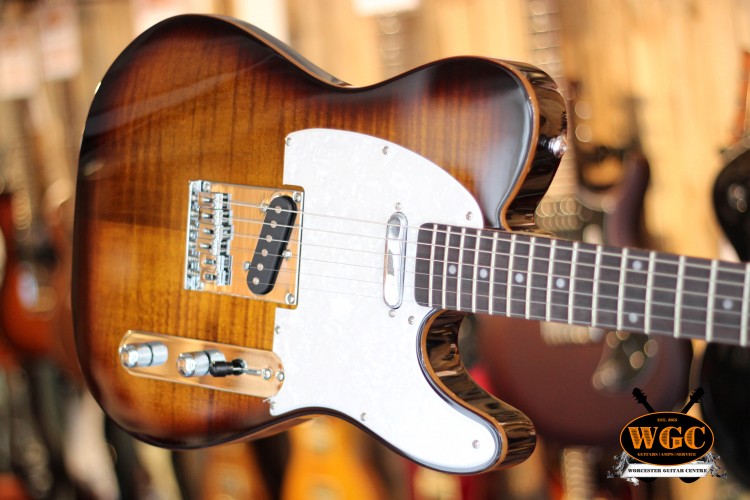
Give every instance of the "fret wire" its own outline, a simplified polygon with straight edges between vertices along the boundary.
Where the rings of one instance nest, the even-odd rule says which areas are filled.
[[[448,253],[450,242],[451,226],[447,227],[446,235],[444,253],[445,257],[445,261],[443,265],[442,280],[442,304],[445,305],[447,304],[447,275]]]
[[[748,343],[748,303],[750,296],[750,262],[745,267],[745,276],[743,292],[740,334],[741,334],[740,343],[741,347],[746,347]]]
[[[681,319],[682,297],[684,285],[685,256],[680,256],[678,262],[678,271],[677,282],[676,297],[675,295],[676,302],[674,324],[674,338],[680,338],[681,332],[680,323]]]
[[[552,240],[552,244],[550,250],[550,260],[549,271],[547,283],[547,293],[546,314],[545,318],[548,322],[551,317],[551,302],[552,286],[554,270],[556,245],[556,240]]]
[[[478,231],[475,237],[474,262],[473,274],[472,291],[472,313],[476,312],[477,285],[477,276],[479,265],[478,259],[480,250],[480,243],[481,239],[479,236]]]
[[[703,297],[707,294],[703,292],[691,292],[690,290],[686,290],[683,294],[698,297]],[[619,281],[610,281],[597,279],[596,282],[602,284],[617,285],[619,290]],[[605,266],[601,265],[596,268],[607,270],[621,269],[619,267]],[[662,273],[655,273],[656,276],[662,277],[673,278],[673,275]],[[701,278],[687,277],[686,279],[702,282],[709,280]],[[654,291],[672,291],[670,289],[659,287],[654,287]],[[731,295],[718,295],[717,298],[728,298],[733,299],[737,297]],[[736,285],[736,283],[728,282],[717,280],[717,284]],[[557,274],[553,274],[553,277],[563,277],[567,278],[568,274],[563,275]],[[456,262],[449,260],[444,260],[445,264],[456,264]],[[643,287],[645,290],[645,285],[629,285],[631,288],[636,287]],[[499,252],[498,255],[510,255],[505,253]],[[592,279],[584,281],[593,282],[596,280]],[[547,273],[538,273],[537,271],[536,275],[542,274],[547,275]],[[638,271],[631,271],[631,273],[638,273]],[[590,266],[595,268],[596,264]],[[425,274],[423,273],[414,273],[417,274]],[[656,261],[660,263],[664,261]]]
[[[511,244],[509,252],[509,260],[507,276],[506,299],[506,313],[509,314],[511,313],[511,292],[512,280],[514,265],[513,265],[515,254],[515,246],[516,240],[515,233],[511,233]]]
[[[462,281],[463,275],[463,264],[462,266],[464,251],[465,235],[466,227],[461,227],[460,237],[459,244],[459,254],[457,266],[457,283],[456,287],[457,291],[457,309],[461,310]]]
[[[617,257],[622,255],[617,248],[612,247],[605,247],[601,245],[587,244],[587,246],[595,247],[592,249],[582,249],[583,252],[595,253],[597,250],[601,250],[603,255]],[[708,265],[704,265],[697,263],[690,264],[688,268],[703,269],[709,270],[711,259],[707,259],[698,257],[697,259],[708,263]],[[519,233],[512,233],[507,231],[491,230],[492,229],[484,231],[485,233],[493,233],[493,236],[497,234],[514,236]],[[744,274],[744,271],[733,269],[727,269],[726,272]],[[518,244],[530,244],[526,241],[518,240]],[[671,262],[660,259],[655,259],[659,262],[669,263]],[[553,238],[542,238],[550,241],[551,242],[556,240]],[[408,241],[407,244],[419,244],[418,242]],[[665,256],[674,256],[678,257],[677,255],[665,254]],[[609,248],[610,251],[602,251],[606,248]],[[427,228],[420,228],[424,230],[432,230]],[[377,238],[379,237],[372,236],[372,238]],[[486,238],[489,236],[480,236]],[[441,231],[439,228],[437,231]],[[668,277],[670,275],[664,275]]]
[[[651,311],[653,307],[652,300],[653,289],[654,267],[655,251],[649,251],[648,266],[645,303],[644,308],[644,328],[646,331],[650,331],[651,323]]]
[[[497,233],[494,231],[492,241],[492,249],[490,267],[490,275],[489,292],[488,305],[489,303],[488,312],[489,314],[493,314],[494,293],[495,271],[495,263],[497,251]]]
[[[569,281],[568,298],[568,324],[572,324],[573,318],[573,309],[575,294],[575,272],[577,261],[578,246],[578,242],[574,242],[573,245],[571,261]]]
[[[718,261],[712,259],[709,280],[709,285],[707,299],[707,303],[706,322],[707,326],[706,331],[706,340],[709,342],[713,340],[714,328],[713,322],[715,295],[717,269]]]
[[[533,264],[533,258],[535,246],[534,243],[536,239],[535,237],[531,237],[531,244],[529,250],[529,254],[527,266],[526,293],[526,305],[525,318],[530,320],[530,313],[532,284]]]
[[[601,262],[602,257],[601,246],[596,246],[595,261],[592,294],[592,326],[598,326],[597,315],[599,299],[598,292],[598,285],[600,276]]]
[[[428,299],[428,306],[432,308],[434,306],[433,302],[434,276],[435,251],[436,247],[436,242],[438,231],[433,231],[432,238],[432,243],[430,251],[430,274],[428,278],[429,282]]]
[[[627,263],[628,249],[624,247],[621,258],[617,304],[618,313],[617,314],[617,329],[621,331],[623,322],[624,306],[625,279],[627,270]]]
[[[579,249],[583,253],[595,253],[598,251],[604,256],[609,256],[613,257],[622,256],[622,253],[606,252],[602,250],[606,247],[599,245],[594,245],[594,251]],[[704,266],[696,264],[686,264],[686,270],[698,270],[703,269],[710,270],[710,265],[713,260],[697,258],[696,259],[708,261],[709,266]],[[727,273],[742,273],[744,277],[744,272],[729,268],[722,270]],[[609,270],[619,270],[621,267],[606,266],[602,266],[602,269]],[[655,273],[656,276],[665,277],[669,278],[674,276],[667,273]],[[672,262],[667,260],[656,258],[654,262],[669,264]],[[631,270],[630,272],[636,274],[647,274],[647,271],[643,271]],[[734,282],[720,281],[716,284],[723,284],[734,285]],[[517,244],[523,245],[524,244],[528,245],[530,243],[524,241],[516,240]],[[497,234],[509,234],[498,231],[491,231],[494,237]],[[717,261],[719,265],[724,264],[732,264],[727,262]],[[499,253],[504,256],[510,256],[510,252],[506,253]],[[665,254],[669,256],[678,257],[677,255]],[[616,282],[605,282],[604,283],[618,284]],[[687,279],[700,279],[688,277]],[[455,263],[457,262],[447,261],[449,263]],[[485,236],[479,236],[483,238],[488,238]],[[592,267],[597,264],[588,265]],[[627,250],[626,247],[621,250]],[[579,263],[578,265],[587,265]],[[509,233],[514,235],[517,233]],[[553,242],[557,240],[549,240]],[[537,244],[541,247],[545,246]]]

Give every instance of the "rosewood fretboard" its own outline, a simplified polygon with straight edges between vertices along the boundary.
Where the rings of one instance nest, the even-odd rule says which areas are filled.
[[[621,330],[638,333],[659,334],[747,346],[750,291],[750,273],[747,265],[624,248],[617,248],[486,229],[474,229],[426,223],[420,229],[418,237],[415,291],[416,302],[429,307],[492,314]]]

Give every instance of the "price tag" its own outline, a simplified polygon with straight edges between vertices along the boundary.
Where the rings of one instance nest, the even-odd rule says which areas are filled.
[[[22,99],[30,96],[37,90],[40,80],[40,72],[38,64],[38,47],[34,32],[28,24],[14,23],[7,23],[0,27],[0,99]]]
[[[49,81],[72,79],[82,68],[82,56],[79,25],[76,8],[72,2],[66,1],[59,3],[44,3],[39,10],[40,43],[42,58],[42,68],[45,79]]]

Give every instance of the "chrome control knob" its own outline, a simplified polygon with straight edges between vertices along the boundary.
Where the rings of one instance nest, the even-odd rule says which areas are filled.
[[[226,361],[225,356],[220,351],[214,350],[201,351],[185,353],[180,354],[177,359],[177,369],[180,374],[185,377],[198,377],[208,375],[212,363]]]
[[[119,353],[121,362],[124,367],[129,368],[156,366],[164,364],[168,358],[168,349],[162,342],[155,342],[127,344],[121,348]]]

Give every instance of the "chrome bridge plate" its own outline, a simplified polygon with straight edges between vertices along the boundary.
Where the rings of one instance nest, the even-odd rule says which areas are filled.
[[[203,180],[194,180],[189,182],[189,193],[187,211],[184,289],[237,296],[295,306],[299,277],[300,229],[302,221],[304,195],[302,191],[256,187],[219,183]],[[279,198],[288,200],[294,213],[293,222],[285,233],[283,245],[270,246],[277,255],[268,255],[269,233],[277,231],[277,223],[269,218],[269,206],[273,207]],[[253,279],[258,285],[258,277],[247,279],[251,269],[256,272],[259,265],[263,276],[272,276],[273,282],[252,287]],[[270,274],[268,268],[269,262],[278,267]],[[261,252],[268,258],[263,269]],[[264,241],[259,244],[262,233]],[[264,293],[253,293],[259,289]]]
[[[160,380],[197,386],[258,397],[267,398],[276,395],[281,388],[285,376],[283,366],[278,356],[271,351],[255,349],[245,347],[155,333],[132,330],[128,330],[121,341],[118,351],[123,368],[133,375]],[[226,360],[242,360],[248,368],[248,372],[257,372],[257,374],[245,374],[219,377],[208,374],[200,376],[185,376],[180,373],[178,366],[180,355],[200,352],[220,352]],[[128,349],[149,345],[156,352],[155,345],[162,355],[150,365],[140,366],[136,363],[127,363],[125,353]]]

